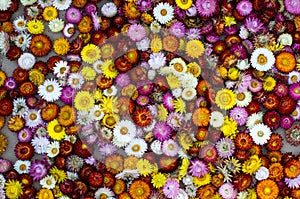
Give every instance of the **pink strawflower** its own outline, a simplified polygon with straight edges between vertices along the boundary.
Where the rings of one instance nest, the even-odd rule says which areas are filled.
[[[191,160],[191,163],[188,169],[188,173],[195,177],[201,177],[208,173],[209,170],[207,165],[202,161],[198,159],[194,159],[196,160]]]

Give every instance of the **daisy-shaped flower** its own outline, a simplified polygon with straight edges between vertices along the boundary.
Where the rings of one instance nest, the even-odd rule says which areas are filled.
[[[25,117],[25,116],[28,112],[28,107],[24,98],[17,98],[13,100],[13,108],[14,106],[13,110],[12,115],[17,115],[23,118]]]
[[[29,172],[29,168],[31,164],[32,163],[28,160],[17,160],[14,165],[14,169],[20,174],[30,173]]]
[[[125,146],[135,137],[136,133],[136,127],[134,123],[128,120],[120,120],[122,121],[118,122],[113,131],[113,135],[114,135],[113,139],[113,143],[117,146],[121,147]]]
[[[70,66],[69,66],[67,61],[65,61],[61,60],[61,61],[55,63],[55,67],[53,68],[54,72],[53,73],[57,76],[55,77],[61,78],[65,78],[69,71],[70,70]]]
[[[26,27],[27,21],[23,15],[22,16],[18,16],[13,22],[14,27],[17,32],[21,32],[26,31],[27,28]]]
[[[272,133],[269,127],[263,124],[255,124],[250,130],[250,134],[253,139],[253,142],[254,140],[255,144],[262,145],[266,143],[270,138],[271,133]]]
[[[129,143],[125,149],[126,154],[129,156],[131,156],[132,155],[137,157],[140,158],[143,156],[148,147],[147,148],[147,144],[144,139],[138,138],[133,139],[130,143]]]
[[[172,20],[174,16],[174,8],[168,3],[160,2],[153,10],[154,16],[157,21],[162,24],[165,24]]]
[[[65,137],[66,133],[65,132],[65,128],[61,125],[59,123],[57,119],[56,119],[52,120],[52,121],[48,123],[47,130],[48,134],[52,139],[57,140],[61,140]]]
[[[47,148],[47,156],[51,158],[52,158],[58,155],[59,153],[60,145],[58,141],[54,141],[50,143]]]
[[[115,196],[114,192],[109,189],[111,188],[102,187],[104,188],[99,188],[95,193],[95,198],[102,198],[102,197],[110,199],[114,198]]]
[[[104,113],[99,105],[96,105],[90,110],[89,115],[90,113],[90,117],[94,118],[92,119],[95,120],[99,121],[103,118],[104,114]]]
[[[257,113],[251,114],[248,118],[246,125],[250,130],[253,126],[254,128],[254,125],[261,123],[262,123],[264,113],[263,112],[259,112]]]
[[[58,80],[52,79],[47,79],[43,84],[38,87],[38,93],[42,98],[48,102],[52,102],[58,100],[61,94],[61,91],[62,89],[60,85],[57,81]]]
[[[216,143],[216,148],[220,157],[224,158],[228,158],[228,157],[232,156],[232,155],[234,152],[235,147],[234,143],[231,139],[227,138],[223,138]]]
[[[69,8],[72,2],[72,0],[53,0],[52,2],[53,6],[59,10],[65,10]]]
[[[84,82],[84,77],[79,73],[71,73],[68,78],[68,85],[72,87],[74,89],[80,89],[82,85]]]
[[[50,143],[49,139],[43,136],[35,136],[31,141],[31,143],[34,148],[36,153],[41,154],[46,153],[47,151],[48,146]]]
[[[31,41],[32,38],[30,34],[24,33],[20,33],[20,34],[16,36],[16,37],[12,39],[17,47],[20,47],[23,51],[29,48]],[[5,47],[4,43],[3,42],[0,42],[1,44],[1,46]],[[0,41],[1,41],[1,37],[0,36]]]
[[[246,107],[252,100],[252,93],[249,91],[239,92],[236,90],[234,91],[236,95],[236,105],[239,107]]]
[[[53,189],[55,187],[56,183],[56,182],[55,178],[51,175],[48,175],[41,180],[40,181],[41,186],[44,188],[49,189]]]
[[[2,11],[4,11],[8,10],[12,2],[11,0],[0,0],[0,10]]]
[[[258,70],[259,71],[267,71],[272,68],[272,67],[275,63],[275,58],[272,52],[269,50],[265,48],[258,48],[254,50],[251,56],[251,59],[250,59],[252,67]]]
[[[33,128],[37,126],[42,123],[42,119],[40,114],[40,110],[30,109],[29,111],[28,109],[28,113],[25,116],[26,126],[31,127],[29,128]]]

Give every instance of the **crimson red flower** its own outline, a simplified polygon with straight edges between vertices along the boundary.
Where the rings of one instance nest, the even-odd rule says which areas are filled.
[[[30,143],[24,142],[20,142],[16,144],[15,149],[15,154],[18,159],[23,160],[29,160],[33,157],[34,153],[34,148]]]

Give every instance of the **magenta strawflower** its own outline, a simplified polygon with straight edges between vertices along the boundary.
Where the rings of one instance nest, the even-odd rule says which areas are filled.
[[[28,128],[23,128],[22,130],[18,132],[18,140],[21,142],[30,142],[31,139],[33,135],[32,131]]]
[[[163,192],[165,196],[169,198],[173,198],[177,196],[179,193],[179,189],[180,187],[178,181],[174,179],[168,178],[164,186],[163,187]]]
[[[290,85],[289,90],[289,95],[295,100],[300,100],[300,85],[299,83],[295,83],[295,84]]]
[[[259,80],[252,78],[250,83],[248,87],[249,90],[254,93],[258,92],[262,90],[262,84]]]
[[[144,106],[148,105],[148,104],[150,101],[148,96],[141,95],[140,94],[136,100],[136,103],[140,106]]]
[[[193,176],[196,177],[201,177],[208,173],[209,170],[208,167],[205,162],[202,161],[198,159],[195,159],[190,161],[190,166],[188,168],[188,173]]]
[[[184,37],[185,33],[185,27],[183,23],[181,22],[176,21],[172,23],[169,30],[170,34],[176,36],[174,37],[180,38]]]
[[[191,28],[187,30],[186,33],[186,37],[188,40],[192,40],[199,39],[201,38],[200,31],[200,29],[196,28]]]
[[[49,168],[49,164],[45,161],[37,160],[33,161],[32,160],[30,167],[30,171],[29,173],[30,175],[33,179],[34,180],[38,181],[45,177],[48,173]]]
[[[197,0],[196,3],[196,7],[198,12],[201,17],[210,17],[217,11],[218,3],[216,0]]]
[[[234,107],[234,108],[230,110],[230,117],[232,118],[237,122],[238,126],[241,126],[246,124],[248,117],[248,113],[245,108],[241,107]]]
[[[291,127],[294,121],[292,117],[293,116],[287,115],[283,115],[285,116],[282,116],[280,120],[280,124],[281,128],[286,129],[292,128]]]
[[[237,4],[236,8],[239,14],[243,16],[246,16],[251,13],[251,12],[253,8],[253,6],[251,2],[247,0],[243,0],[241,1]]]
[[[296,15],[300,15],[300,1],[298,0],[284,0],[284,5],[286,10],[292,14]]]
[[[153,134],[154,138],[158,139],[159,141],[163,141],[169,139],[172,131],[171,127],[164,122],[157,122],[155,125],[154,129],[153,130]]]
[[[10,77],[9,77],[5,79],[4,84],[5,88],[9,91],[13,90],[17,88],[17,83],[14,78]]]
[[[60,100],[66,104],[72,104],[72,103],[74,99],[76,94],[76,90],[75,90],[71,87],[69,86],[67,86],[62,89],[62,93],[60,97]]]
[[[82,15],[80,10],[74,7],[69,7],[71,8],[68,8],[65,14],[66,19],[69,23],[73,23],[75,24],[79,23],[82,18]]]
[[[5,173],[6,172],[11,168],[12,164],[10,160],[0,158],[0,173]]]
[[[173,102],[174,98],[173,99],[172,94],[168,93],[166,93],[165,95],[164,93],[163,99],[163,103],[164,107],[170,111],[173,111],[174,110],[174,106]]]
[[[245,26],[249,31],[253,33],[257,33],[261,31],[262,29],[263,31],[263,24],[258,18],[254,17],[247,17],[245,20]]]

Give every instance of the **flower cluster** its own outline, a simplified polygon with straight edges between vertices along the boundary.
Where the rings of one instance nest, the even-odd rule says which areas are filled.
[[[0,0],[0,53],[2,58],[12,65],[9,69],[4,65],[0,71],[0,130],[5,126],[18,139],[14,147],[4,132],[0,132],[0,155],[7,153],[7,148],[12,148],[17,161],[0,158],[0,198],[76,199],[81,198],[131,198],[135,199],[158,198],[186,199],[190,198],[259,199],[300,198],[300,158],[295,148],[300,145],[300,3],[296,0],[238,0],[171,0],[165,1],[135,0],[114,0],[110,2],[97,0]],[[294,153],[288,152],[286,148],[295,149]]]

